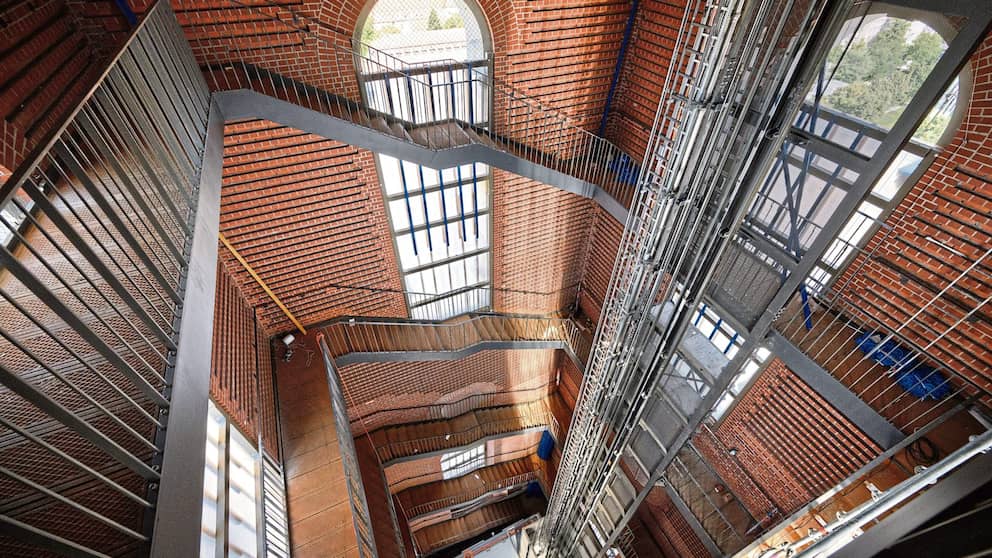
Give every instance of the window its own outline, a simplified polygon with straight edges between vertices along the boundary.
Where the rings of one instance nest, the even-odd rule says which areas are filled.
[[[490,178],[488,165],[477,163],[439,171],[379,154],[378,159],[398,258],[411,315],[414,319],[443,319],[488,306],[491,302],[488,288],[491,282],[490,264]]]
[[[936,14],[878,3],[866,3],[862,13],[849,20],[839,34],[793,125],[794,134],[783,144],[780,155],[759,192],[747,218],[749,227],[796,257],[801,257],[816,239],[860,174],[854,168],[857,161],[872,157],[940,59],[954,34],[952,24]],[[934,155],[933,147],[948,140],[965,108],[957,101],[962,91],[971,90],[967,69],[936,103],[903,150],[875,182],[865,199],[831,245],[805,284],[813,294],[824,292],[879,228],[888,213],[900,202],[922,168]]]
[[[463,452],[455,452],[443,454],[441,460],[441,464],[442,476],[444,480],[459,477],[480,468],[485,466],[486,460],[485,444],[481,444]]]
[[[373,5],[360,25],[356,40],[367,46],[410,63],[429,62],[444,60],[466,61],[484,58],[487,38],[483,31],[481,14],[477,6],[461,0],[380,0]]]
[[[253,558],[260,555],[260,549],[270,546],[270,534],[285,528],[285,500],[278,497],[281,491],[273,492],[274,488],[267,485],[264,493],[262,487],[262,462],[258,451],[238,429],[233,427],[222,412],[210,401],[208,414],[203,505],[201,523],[201,557],[221,556],[243,558]],[[282,484],[281,476],[268,471],[265,482],[270,485],[275,478]],[[263,493],[269,503],[265,510],[265,521],[261,528],[262,519]]]
[[[360,42],[358,71],[362,94],[367,107],[405,122],[409,126],[454,120],[478,133],[488,129],[491,101],[487,47],[489,37],[478,7],[460,0],[381,0],[371,6],[355,37]],[[491,306],[490,237],[491,172],[488,166],[479,162],[438,170],[380,154],[376,158],[411,318],[441,320]]]

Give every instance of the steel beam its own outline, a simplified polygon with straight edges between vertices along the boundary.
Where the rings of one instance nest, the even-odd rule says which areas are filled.
[[[774,331],[769,335],[770,347],[778,358],[782,360],[786,366],[832,406],[885,450],[893,447],[905,438],[904,434],[861,399],[778,332]]]
[[[215,101],[210,106],[206,141],[200,175],[198,201],[183,300],[181,324],[171,391],[171,410],[169,414],[152,543],[151,557],[199,556],[207,426],[218,244],[221,183],[223,160],[224,115]]]

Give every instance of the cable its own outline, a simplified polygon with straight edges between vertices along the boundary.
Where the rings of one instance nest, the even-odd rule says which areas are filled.
[[[926,437],[921,437],[908,446],[905,451],[908,456],[915,462],[920,465],[929,466],[937,462],[940,457],[940,452],[936,445]]]

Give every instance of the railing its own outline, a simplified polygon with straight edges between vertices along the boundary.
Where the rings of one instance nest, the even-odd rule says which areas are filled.
[[[557,422],[553,414],[546,409],[535,414],[522,415],[511,418],[485,422],[460,431],[451,432],[440,435],[427,436],[408,440],[390,441],[377,445],[376,450],[383,464],[399,458],[419,455],[473,444],[482,438],[538,427],[557,428]]]
[[[540,516],[536,515],[519,521],[508,527],[490,539],[481,542],[463,551],[462,556],[466,558],[472,558],[479,555],[500,543],[521,532],[529,526],[533,525],[540,520]]]
[[[964,410],[965,405],[959,405],[881,454],[832,488],[795,512],[783,521],[755,534],[755,540],[733,556],[756,558],[766,556],[769,549],[775,548],[787,555],[828,556],[850,541],[859,529],[868,532],[877,525],[881,515],[903,506],[930,490],[941,490],[941,485],[933,486],[940,479],[989,451],[992,446],[992,432],[987,431],[959,441],[961,445],[939,461],[922,463],[915,460],[910,452],[903,453],[916,466],[911,472],[895,462],[895,457]],[[823,547],[833,546],[828,552]]]
[[[352,432],[357,435],[394,424],[442,420],[449,419],[479,409],[505,406],[523,402],[532,402],[545,398],[553,392],[556,386],[550,383],[534,388],[473,394],[455,401],[422,406],[396,407],[385,409],[378,409],[367,414],[351,418]]]
[[[429,351],[446,352],[462,350],[484,342],[535,341],[563,342],[582,362],[587,358],[590,348],[588,339],[573,321],[567,318],[517,316],[494,314],[475,314],[466,320],[450,322],[427,322],[345,319],[324,327],[332,354],[335,358],[354,353]]]
[[[431,541],[428,548],[419,548],[419,543],[415,543],[420,551],[425,554],[438,550],[456,543],[470,538],[495,527],[501,526],[509,521],[512,516],[503,516],[494,518],[475,527],[468,531],[459,533],[440,539]]]
[[[361,558],[375,558],[377,555],[372,524],[353,438],[349,429],[347,408],[339,378],[323,336],[319,336],[318,341],[327,375],[338,442],[340,450],[339,454],[346,482],[355,533],[358,545],[358,553]]]
[[[152,6],[66,120],[48,135],[0,188],[0,221],[7,241],[0,243],[0,355],[0,426],[0,530],[6,535],[0,545],[0,555],[52,551],[82,556],[147,550],[154,520],[180,320],[206,132],[209,92],[167,1]]]
[[[431,472],[407,476],[398,479],[390,478],[387,472],[387,484],[391,493],[396,494],[413,487],[445,480],[443,474],[439,469]],[[510,451],[487,455],[487,462],[491,462],[495,465],[527,457],[534,454],[535,449],[532,445],[519,449]],[[549,486],[543,470],[539,470],[539,474],[544,486]]]
[[[596,185],[627,206],[633,196],[637,168],[629,156],[613,144],[573,123],[569,117],[461,62],[460,75],[455,76],[456,64],[447,62],[437,66],[410,65],[364,44],[355,49],[350,40],[336,35],[322,36],[254,7],[231,1],[231,8],[259,11],[265,21],[244,24],[248,29],[258,25],[258,35],[282,34],[294,38],[295,46],[269,46],[256,42],[244,47],[237,42],[213,38],[206,34],[191,41],[199,57],[211,69],[210,78],[216,90],[249,89],[360,124],[431,149],[444,149],[479,142],[567,175]],[[321,83],[302,83],[310,78],[302,72],[297,75],[280,63],[291,56],[312,61],[307,70],[322,76]],[[363,77],[358,81],[342,74],[342,68],[353,67]],[[360,103],[359,96],[371,97],[368,104]]]
[[[407,520],[478,499],[491,493],[517,488],[539,478],[536,471],[529,472],[513,476],[472,490],[464,491],[442,498],[414,506],[406,510]]]

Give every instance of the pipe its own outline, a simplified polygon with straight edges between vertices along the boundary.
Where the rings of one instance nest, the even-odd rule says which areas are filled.
[[[632,0],[630,11],[625,27],[616,64],[607,96],[605,107],[597,135],[603,137],[605,134],[610,108],[621,74],[626,51],[631,37],[636,17],[639,0]]]
[[[217,234],[221,242],[232,254],[255,281],[292,322],[303,335],[308,334],[305,328],[279,299],[250,265],[225,237],[222,232]]]

